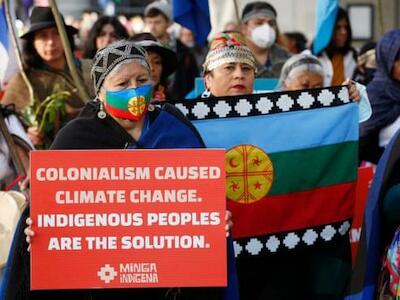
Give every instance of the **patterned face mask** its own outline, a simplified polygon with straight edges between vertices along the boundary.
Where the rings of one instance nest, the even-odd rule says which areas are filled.
[[[147,84],[142,86],[135,88],[126,89],[118,91],[107,91],[106,94],[105,108],[108,113],[117,118],[138,121],[146,114],[150,100],[151,96],[152,86],[151,84]]]

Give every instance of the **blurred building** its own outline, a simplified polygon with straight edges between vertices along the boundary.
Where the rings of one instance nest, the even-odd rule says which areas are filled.
[[[353,17],[352,27],[354,28],[355,40],[354,42],[355,46],[359,46],[367,41],[379,39],[383,32],[391,29],[400,27],[400,0],[341,0],[341,6],[347,9]],[[316,0],[267,0],[277,9],[278,15],[278,21],[281,32],[292,31],[299,31],[303,32],[309,41],[312,41],[314,34],[315,10]],[[115,14],[123,14],[129,17],[138,14],[143,14],[144,7],[153,0],[72,0],[64,1],[58,0],[57,2],[61,12],[66,16],[69,15],[79,19],[81,14],[85,10],[96,10],[103,13],[105,3],[113,3],[115,7]],[[238,15],[234,5],[235,0],[202,0],[209,1],[210,6],[211,20],[213,28],[211,35],[222,30],[227,23],[237,22],[237,14],[239,19],[243,8],[247,3],[255,0],[236,0],[238,10]],[[34,2],[45,2],[49,0],[36,0]],[[383,6],[379,10],[379,2]]]
[[[82,12],[86,10],[95,10],[99,12],[103,13],[107,3],[112,3],[115,8],[115,14],[123,14],[127,16],[130,16],[138,14],[143,14],[144,8],[148,3],[152,2],[152,0],[70,0],[66,1],[57,1],[57,4],[60,10],[65,16],[69,15],[74,17],[79,18]]]
[[[352,11],[354,16],[354,24],[352,24],[360,38],[354,40],[355,46],[359,46],[367,41],[379,39],[383,32],[391,29],[400,27],[400,0],[340,0],[341,6]],[[278,22],[281,32],[294,31],[302,31],[310,42],[313,38],[314,34],[315,10],[317,0],[266,0],[275,7],[278,13]],[[232,22],[237,22],[234,0],[209,0],[212,16],[213,34],[223,29],[225,24]],[[240,18],[243,7],[248,3],[255,0],[236,0]],[[380,19],[383,19],[383,28],[381,25]],[[379,3],[383,5],[379,11]],[[380,18],[380,10],[382,13],[382,18]],[[370,33],[367,39],[367,33]]]

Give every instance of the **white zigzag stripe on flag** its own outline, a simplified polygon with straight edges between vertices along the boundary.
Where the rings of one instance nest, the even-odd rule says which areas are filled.
[[[191,121],[209,119],[230,118],[245,117],[251,116],[266,115],[277,113],[312,109],[326,107],[331,107],[343,105],[350,102],[346,86],[339,86],[319,89],[296,91],[277,92],[239,96],[234,96],[177,101],[175,105]]]
[[[281,233],[276,233],[272,235],[261,236],[234,240],[235,257],[241,257],[263,255],[274,253],[281,251],[289,251],[304,247],[308,247],[323,243],[331,242],[339,238],[343,238],[348,232],[351,226],[349,220],[345,220],[345,221],[332,224],[328,224],[321,226],[294,231]]]

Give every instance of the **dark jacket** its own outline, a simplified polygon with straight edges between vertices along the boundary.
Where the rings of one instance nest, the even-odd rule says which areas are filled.
[[[378,276],[381,268],[382,258],[385,248],[390,242],[396,229],[384,219],[383,208],[383,203],[389,189],[400,182],[399,167],[400,169],[400,132],[399,130],[386,148],[378,164],[371,187],[369,192],[364,214],[364,219],[361,236],[353,272],[350,294],[345,300],[370,300],[377,299],[377,294]],[[383,297],[378,299],[387,299]]]
[[[178,60],[178,64],[176,72],[174,74],[174,78],[168,92],[170,96],[169,101],[174,103],[174,100],[180,100],[184,99],[187,94],[193,90],[195,78],[199,76],[199,70],[195,59],[189,48],[187,47],[178,40],[176,42],[176,49],[174,49],[176,52]]]
[[[256,78],[279,78],[281,73],[281,69],[286,61],[291,55],[287,50],[275,43],[271,47],[268,51],[268,59],[266,65],[262,65],[257,60],[257,69]]]
[[[393,123],[400,115],[400,82],[393,79],[392,75],[392,71],[394,64],[400,53],[400,30],[392,30],[385,34],[378,43],[376,50],[378,67],[373,79],[367,86],[367,92],[371,103],[372,111],[372,115],[370,119],[365,122],[361,123],[360,134],[360,159],[371,161],[377,163],[383,151],[379,146],[379,132],[385,127]]]

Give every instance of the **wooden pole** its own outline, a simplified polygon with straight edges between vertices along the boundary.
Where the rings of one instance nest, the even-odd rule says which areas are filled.
[[[69,69],[75,85],[82,100],[86,102],[90,100],[86,89],[82,84],[82,80],[78,74],[74,59],[64,25],[64,23],[58,10],[55,0],[50,0],[49,2],[56,22],[57,28],[61,38],[67,62],[68,67]]]
[[[238,7],[237,0],[233,0],[235,9],[235,12],[238,26],[240,24],[240,20],[239,11]]]

